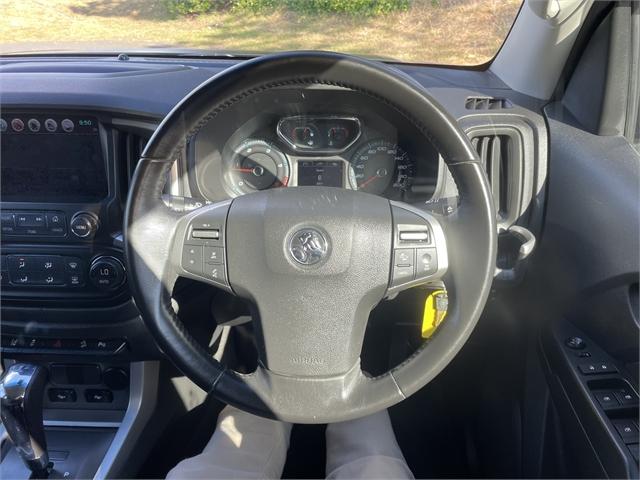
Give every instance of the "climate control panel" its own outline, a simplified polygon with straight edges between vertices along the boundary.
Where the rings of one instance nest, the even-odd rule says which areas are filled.
[[[34,298],[38,297],[56,299],[62,299],[71,297],[96,298],[109,298],[120,293],[125,293],[126,274],[121,252],[114,249],[89,247],[45,246],[4,246],[0,258],[0,274],[3,298]]]

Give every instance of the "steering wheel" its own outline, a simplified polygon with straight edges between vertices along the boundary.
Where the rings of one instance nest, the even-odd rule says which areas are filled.
[[[334,53],[297,52],[268,55],[238,64],[198,86],[167,115],[147,145],[132,180],[125,216],[125,234],[128,274],[134,298],[148,327],[161,349],[187,377],[223,401],[258,415],[298,423],[330,423],[364,416],[400,402],[432,380],[460,350],[474,328],[488,297],[495,267],[497,238],[494,208],[489,186],[478,157],[457,122],[419,85],[383,64]],[[169,169],[191,138],[210,120],[222,118],[229,107],[268,90],[286,87],[305,89],[314,85],[348,89],[389,106],[409,120],[440,152],[459,190],[459,208],[450,215],[437,215],[405,204],[354,190],[318,187],[283,188],[261,191],[203,207],[185,214],[168,209],[161,197]],[[206,282],[247,300],[253,308],[252,314],[260,363],[253,374],[239,374],[216,361],[186,330],[171,306],[171,292],[179,275]],[[448,316],[432,338],[399,366],[375,378],[361,371],[360,355],[370,311],[386,297],[412,286],[445,280],[449,298]]]

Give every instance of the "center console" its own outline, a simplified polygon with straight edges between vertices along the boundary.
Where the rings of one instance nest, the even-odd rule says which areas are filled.
[[[123,252],[122,217],[128,182],[152,124],[140,121],[138,127],[120,126],[106,113],[75,111],[42,111],[3,108],[0,121],[1,161],[1,232],[0,270],[2,306],[2,365],[5,372],[17,363],[36,366],[44,379],[40,388],[42,417],[49,457],[55,466],[49,478],[103,478],[109,476],[127,476],[124,469],[136,464],[128,456],[137,451],[134,445],[155,404],[157,376],[157,350],[149,338],[129,293]],[[2,441],[0,475],[9,478],[30,478],[11,441]],[[139,148],[131,149],[134,140]]]

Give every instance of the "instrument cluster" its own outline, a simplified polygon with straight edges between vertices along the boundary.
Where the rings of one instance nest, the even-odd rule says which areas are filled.
[[[230,195],[237,196],[265,189],[298,186],[327,186],[359,190],[392,198],[402,198],[411,187],[414,179],[415,164],[409,153],[398,144],[396,137],[387,136],[367,126],[366,122],[356,116],[324,115],[299,115],[280,118],[275,125],[275,132],[267,130],[260,135],[252,135],[230,140],[222,155],[223,185]]]

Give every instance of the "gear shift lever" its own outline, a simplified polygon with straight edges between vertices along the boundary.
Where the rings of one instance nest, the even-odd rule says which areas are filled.
[[[51,469],[52,465],[49,461],[43,423],[43,397],[47,376],[46,370],[39,366],[28,364],[14,364],[8,370],[0,382],[0,399],[1,407],[0,416],[8,435],[25,464],[33,473],[33,478],[46,478]]]

